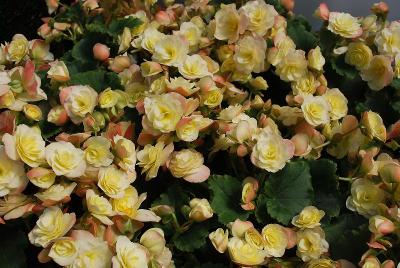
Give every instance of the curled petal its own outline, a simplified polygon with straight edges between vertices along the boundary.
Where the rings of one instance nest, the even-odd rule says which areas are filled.
[[[208,178],[210,175],[210,170],[207,166],[203,165],[197,169],[195,173],[189,175],[183,178],[184,179],[189,182],[194,183],[199,183],[203,182],[208,179]]]

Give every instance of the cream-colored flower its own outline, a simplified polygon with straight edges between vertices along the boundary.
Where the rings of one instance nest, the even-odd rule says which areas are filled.
[[[183,22],[180,26],[180,27],[179,31],[173,33],[181,36],[185,38],[189,44],[190,47],[193,47],[198,45],[199,44],[202,33],[201,29],[195,24],[192,22]]]
[[[157,177],[158,169],[165,164],[169,156],[173,150],[173,144],[166,145],[162,142],[157,142],[156,146],[151,145],[147,145],[141,150],[137,154],[138,164],[142,169],[142,174],[146,172],[146,178],[147,180]]]
[[[204,199],[194,198],[188,203],[191,209],[191,210],[189,214],[189,218],[197,222],[201,222],[206,220],[212,217],[213,215],[213,211],[207,199],[203,198]]]
[[[376,113],[372,111],[367,111],[363,113],[361,121],[362,124],[365,129],[367,135],[371,138],[376,138],[381,141],[385,143],[387,137],[386,130],[383,120],[378,113]]]
[[[153,76],[162,72],[163,70],[161,64],[151,61],[144,61],[146,62],[142,62],[140,65],[141,72],[143,77],[148,77]],[[153,81],[152,85],[153,85],[155,81],[165,81],[165,77],[161,77],[162,80],[156,79],[158,80]],[[151,89],[150,91],[152,91]]]
[[[29,127],[26,125],[22,124],[17,126],[17,128],[13,136],[7,133],[3,135],[2,140],[5,146],[5,151],[8,157],[13,160],[17,160],[21,159],[25,163],[32,167],[37,167],[45,162],[44,159],[44,151],[45,143],[41,135],[40,129],[37,127]]]
[[[164,232],[162,229],[158,228],[150,228],[143,233],[140,239],[140,244],[144,246],[153,256],[158,256],[162,254],[165,249],[166,241],[164,236]]]
[[[230,237],[228,244],[228,251],[231,259],[234,263],[242,265],[249,266],[259,265],[263,263],[266,257],[266,251],[258,249],[252,246],[245,241],[239,238],[235,237]]]
[[[18,34],[14,35],[10,44],[8,45],[7,50],[7,56],[8,60],[18,63],[24,59],[27,55],[29,51],[29,43],[25,36],[21,34]]]
[[[185,99],[180,95],[176,93],[172,92],[166,94],[150,97],[146,97],[144,101],[144,107],[146,116],[148,120],[151,124],[153,128],[162,132],[167,133],[175,130],[178,123],[184,114],[184,107],[183,107]]]
[[[272,64],[273,66],[277,66],[290,52],[295,51],[296,47],[296,46],[293,40],[288,36],[284,33],[279,33],[274,39],[274,43],[275,47],[269,49],[268,52],[267,56],[268,62]]]
[[[239,104],[233,104],[235,105],[231,105],[221,111],[218,116],[218,119],[226,121],[232,121],[232,119],[236,117],[241,113],[244,111],[243,106]]]
[[[378,33],[375,38],[375,43],[378,49],[379,53],[385,55],[393,57],[397,54],[400,53],[400,27],[394,27],[394,25],[390,25],[390,26],[385,28],[378,32]]]
[[[109,108],[113,107],[118,103],[119,99],[119,94],[115,91],[111,90],[111,88],[108,88],[101,92],[101,93],[99,96],[99,104],[101,108]]]
[[[266,170],[270,172],[276,172],[284,167],[287,161],[292,158],[294,151],[294,147],[289,140],[284,140],[281,136],[274,133],[266,132],[262,132],[260,136],[258,137],[256,145],[253,148],[251,155],[251,160],[254,165],[258,167]]]
[[[243,12],[245,14],[249,21],[247,29],[263,37],[273,26],[275,21],[275,17],[279,15],[273,6],[268,4],[261,0],[256,0],[248,2],[239,9],[239,12]]]
[[[321,83],[317,80],[312,72],[308,72],[307,75],[306,75],[301,78],[297,80],[292,82],[291,85],[293,92],[294,95],[306,96],[307,95],[313,95],[316,91],[317,88],[320,84]]]
[[[209,235],[209,238],[212,243],[214,247],[219,253],[223,253],[226,251],[228,243],[229,232],[226,228],[225,232],[222,228],[218,228],[218,229],[213,232],[212,231]]]
[[[32,169],[27,172],[27,177],[29,178],[30,182],[34,184],[36,186],[41,188],[46,189],[53,185],[55,181],[56,175],[51,169],[41,168],[43,167],[38,167]]]
[[[319,46],[318,45],[315,49],[311,49],[308,53],[308,66],[313,69],[317,71],[322,71],[325,63],[325,59],[322,54]]]
[[[140,38],[141,38],[141,47],[146,50],[150,52],[150,53],[154,53],[155,51],[156,44],[162,40],[165,36],[166,35],[162,33],[153,27],[148,27],[143,33]]]
[[[107,139],[103,137],[99,136],[94,136],[96,137],[91,137],[87,140],[85,142],[83,146],[84,150],[84,156],[87,163],[95,167],[101,167],[101,166],[105,167],[110,165],[113,161],[114,156],[110,151],[111,146],[111,142]]]
[[[112,225],[114,223],[107,217],[115,215],[113,214],[115,214],[112,209],[112,206],[108,200],[104,197],[98,195],[91,189],[90,189],[86,191],[86,202],[88,210],[90,213],[104,224],[108,225]]]
[[[75,182],[68,184],[54,184],[45,190],[41,192],[36,193],[35,196],[40,200],[43,202],[48,201],[53,201],[57,202],[62,200],[65,198],[70,196],[77,184]]]
[[[78,246],[77,244],[72,238],[68,237],[63,237],[61,238],[56,240],[52,246],[51,247],[48,256],[52,258],[54,262],[61,266],[67,266],[72,264],[77,256],[78,256]]]
[[[73,123],[77,124],[81,123],[84,118],[87,114],[92,113],[94,109],[97,104],[97,99],[98,95],[96,91],[92,88],[88,86],[69,86],[71,87],[61,89],[60,96],[61,102],[64,106],[65,110],[66,110],[68,115]]]
[[[45,150],[46,158],[47,162],[52,168],[56,175],[61,176],[65,176],[69,178],[74,178],[79,177],[84,174],[86,167],[86,162],[84,159],[84,152],[80,149],[74,146],[69,142],[61,141],[59,142],[54,142],[48,145]]]
[[[249,82],[252,87],[257,90],[267,90],[269,87],[267,82],[263,77],[259,76],[256,77],[250,80],[250,82]]]
[[[130,140],[123,137],[117,134],[114,138],[114,150],[116,157],[116,162],[118,166],[127,171],[132,173],[136,173],[135,169],[136,159],[136,153],[135,144]]]
[[[266,52],[267,45],[265,40],[259,37],[245,36],[238,41],[235,47],[235,53],[233,57],[237,71],[242,72],[248,73],[253,72],[258,73],[264,70],[264,67]]]
[[[246,230],[244,234],[244,238],[247,243],[256,248],[262,250],[264,247],[264,242],[265,242],[262,235],[254,228],[250,228]]]
[[[175,78],[171,78],[168,80],[166,80],[166,86],[168,90],[169,91],[176,92],[186,97],[187,97],[193,94],[199,90],[199,89],[194,82],[191,82],[180,76]]]
[[[0,145],[0,196],[4,196],[16,192],[21,192],[27,184],[28,181],[25,175],[24,166],[23,162],[11,160],[6,154],[4,147]]]
[[[228,40],[229,44],[237,41],[239,37],[239,34],[241,34],[245,31],[247,24],[247,18],[243,12],[239,13],[236,9],[236,4],[231,4],[227,5],[221,4],[221,9],[218,10],[215,15],[215,30],[214,37],[219,40]]]
[[[361,71],[360,75],[363,80],[366,81],[371,89],[377,91],[387,86],[392,82],[394,75],[393,69],[391,65],[391,59],[383,55],[375,55],[372,59],[367,67]]]
[[[129,186],[137,177],[129,177],[127,173],[123,170],[119,169],[114,165],[109,166],[100,168],[98,175],[98,185],[103,191],[107,196],[114,198],[120,198],[124,196],[124,192]]]
[[[358,213],[367,217],[377,214],[379,210],[379,204],[385,201],[385,192],[381,189],[371,181],[365,178],[361,178],[354,181],[351,186],[351,196],[349,196],[346,202],[346,207],[353,211],[357,211]]]
[[[169,66],[173,66],[177,67],[183,60],[188,53],[189,49],[188,43],[184,41],[178,36],[173,35],[169,35],[164,37],[164,38],[157,42],[154,48],[154,53],[152,57],[153,60],[165,65]]]
[[[41,110],[39,106],[32,104],[25,104],[23,107],[23,111],[25,116],[29,119],[35,121],[39,121],[41,120],[43,115]]]
[[[132,35],[130,30],[128,27],[124,27],[122,34],[118,36],[118,40],[119,46],[118,53],[122,53],[126,51],[130,48],[132,39]]]
[[[210,173],[210,169],[204,165],[203,166],[204,160],[203,155],[193,149],[184,149],[177,152],[172,153],[171,158],[167,165],[170,171],[174,177],[178,178],[182,178],[190,182],[203,182],[209,177]]]
[[[70,80],[70,75],[67,67],[63,61],[59,61],[57,60],[52,63],[50,63],[50,68],[47,72],[48,78],[58,82],[65,82]]]
[[[218,106],[222,103],[223,98],[223,94],[219,88],[215,87],[214,88],[202,94],[202,101],[203,105],[207,106],[211,108],[214,108]]]
[[[360,24],[356,18],[347,13],[334,12],[330,12],[329,17],[329,24],[327,28],[328,30],[345,38],[354,38],[359,37],[362,33],[362,29]]]
[[[282,80],[287,81],[293,81],[297,80],[301,78],[307,74],[307,67],[308,63],[305,57],[305,52],[300,50],[295,50],[288,53],[280,62],[276,67],[276,71],[277,75],[279,75]]]
[[[291,221],[294,226],[301,228],[313,228],[319,226],[320,226],[320,220],[324,217],[325,213],[325,212],[313,206],[307,206],[297,215],[293,217],[292,221]]]
[[[118,236],[116,244],[116,251],[117,255],[112,258],[113,268],[147,268],[148,266],[149,257],[146,248],[139,244],[131,242],[126,236]]]
[[[176,130],[176,134],[179,139],[184,141],[191,142],[197,139],[199,135],[199,131],[207,127],[214,121],[208,118],[205,118],[201,115],[193,115],[189,117],[184,117],[177,126]]]
[[[250,139],[257,131],[258,130],[257,121],[255,118],[251,117],[244,113],[240,114],[231,120],[234,126],[227,133],[227,135],[239,143],[242,144],[246,141]]]
[[[296,253],[298,257],[299,257],[305,262],[315,259],[319,259],[322,254],[327,252],[329,247],[328,243],[325,239],[325,235],[322,229],[318,227],[311,229],[307,229],[301,230],[297,232],[297,249]]]
[[[335,88],[331,89],[329,89],[323,96],[327,101],[330,105],[330,114],[331,120],[337,120],[347,115],[348,109],[347,103],[348,103],[347,99],[339,89]]]
[[[330,121],[330,110],[331,110],[329,102],[323,97],[321,96],[314,96],[308,95],[310,96],[305,96],[304,99],[303,103],[301,107],[304,117],[309,124],[313,126],[317,126],[329,123]]]
[[[288,238],[286,233],[284,229],[285,228],[278,224],[267,224],[262,230],[262,235],[264,239],[264,247],[268,257],[282,257],[288,244]]]
[[[207,63],[200,55],[196,54],[190,56],[188,55],[186,56],[182,62],[178,65],[178,69],[181,74],[187,79],[198,79],[206,76],[210,76],[211,74],[208,70]]]
[[[348,45],[347,53],[346,51],[345,57],[345,61],[346,63],[354,66],[358,69],[361,70],[367,67],[372,59],[373,55],[372,50],[367,45],[362,42],[353,42]]]
[[[53,206],[45,209],[43,213],[39,218],[36,223],[36,225],[33,229],[28,235],[29,239],[31,243],[37,246],[47,247],[50,243],[61,237],[67,233],[75,223],[76,218],[74,213],[65,213],[64,215],[60,208]]]

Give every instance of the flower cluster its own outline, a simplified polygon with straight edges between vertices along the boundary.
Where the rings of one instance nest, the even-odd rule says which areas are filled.
[[[16,218],[34,219],[35,223],[27,235],[32,245],[43,248],[37,259],[43,263],[52,261],[63,267],[211,267],[210,259],[202,255],[212,254],[223,266],[230,262],[241,267],[353,267],[347,259],[366,267],[395,268],[400,234],[400,163],[397,159],[400,139],[399,107],[400,71],[400,23],[386,20],[388,9],[384,2],[373,5],[373,14],[363,18],[356,18],[347,13],[330,12],[326,4],[320,5],[315,14],[325,22],[319,33],[313,33],[305,20],[292,12],[294,1],[251,0],[236,4],[216,4],[206,0],[189,0],[183,4],[173,1],[132,1],[94,0],[78,1],[70,6],[61,5],[58,0],[48,0],[47,5],[52,18],[46,18],[37,33],[44,39],[27,40],[21,33],[0,47],[0,218],[3,223]],[[364,247],[352,255],[343,255],[337,248],[360,242]],[[73,46],[62,55],[50,53],[50,44]],[[387,100],[392,104],[389,112],[381,109]],[[368,240],[363,238],[362,233],[373,233]],[[366,92],[354,93],[358,86]]]

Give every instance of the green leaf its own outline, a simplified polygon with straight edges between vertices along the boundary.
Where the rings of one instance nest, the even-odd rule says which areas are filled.
[[[400,90],[400,79],[396,78],[398,79],[394,79],[391,84],[391,86],[397,90]]]
[[[173,240],[174,244],[176,247],[178,249],[185,252],[191,252],[203,246],[206,242],[206,238],[208,237],[209,231],[208,232],[209,225],[206,221],[202,223],[195,223],[186,231],[176,236]]]
[[[332,68],[336,71],[336,73],[342,76],[344,76],[350,79],[354,79],[358,74],[358,72],[353,66],[349,65],[345,62],[345,56],[343,55],[341,55],[335,58],[332,58],[331,63]]]
[[[240,203],[241,194],[242,188],[241,182],[236,178],[231,176],[225,175],[212,175],[208,181],[212,194],[211,205],[213,209],[218,216],[218,219],[221,223],[226,224],[235,220],[236,219],[246,220],[250,213],[241,208]]]
[[[288,20],[287,32],[290,38],[291,37],[296,44],[296,48],[301,49],[307,51],[311,49],[316,47],[317,41],[317,39],[315,35],[311,32],[311,28],[306,19],[302,16],[297,16],[292,19]]]
[[[48,139],[62,132],[63,131],[62,127],[59,127],[51,123],[46,121],[47,120],[43,120],[39,122],[39,126],[41,130],[42,135],[44,139]]]
[[[131,29],[137,27],[142,23],[139,19],[131,17],[127,17],[129,18],[117,19],[112,20],[108,28],[109,32],[114,35],[117,35],[121,33],[125,27],[127,27]]]
[[[173,183],[165,192],[160,195],[159,199],[158,199],[152,203],[152,206],[163,205],[167,205],[173,207],[178,211],[180,210],[183,205],[187,205],[189,203],[190,199],[190,198],[186,192],[185,193],[179,183]]]
[[[312,204],[313,194],[313,189],[311,181],[311,177],[309,167],[305,161],[297,161],[295,162],[290,162],[280,171],[271,175],[267,180],[264,191],[266,195],[265,198],[266,205],[269,215],[273,218],[286,225],[290,222],[291,219],[305,207]]]
[[[339,185],[336,174],[337,167],[334,162],[326,159],[320,159],[318,160],[309,160],[308,163],[310,167],[310,172],[315,195],[315,205],[320,209],[324,210],[329,217],[335,217],[339,215],[340,209],[340,202]]]
[[[93,33],[92,34],[88,34],[82,39],[77,42],[72,49],[71,56],[72,56],[74,60],[82,62],[89,62],[94,61],[93,54],[93,47],[96,43],[101,42],[102,42],[103,37],[100,35]]]
[[[73,85],[88,85],[98,91],[104,90],[106,88],[110,87],[114,89],[118,88],[120,87],[119,78],[116,78],[115,75],[107,73],[106,71],[99,69],[95,70],[93,70],[80,73],[77,73],[71,76],[71,81],[69,82]]]

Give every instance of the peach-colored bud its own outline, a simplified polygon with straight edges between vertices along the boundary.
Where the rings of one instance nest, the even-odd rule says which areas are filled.
[[[286,249],[290,249],[294,247],[296,245],[297,241],[297,236],[295,231],[290,228],[285,227],[283,228],[286,234],[288,239],[288,243],[286,247]]]
[[[297,156],[303,156],[307,154],[311,151],[310,141],[309,136],[303,133],[299,133],[295,135],[291,138],[291,140],[295,147],[294,155]]]
[[[54,29],[58,30],[59,31],[65,31],[67,29],[71,27],[71,24],[67,23],[55,22],[53,25]]]
[[[45,38],[50,35],[50,34],[52,30],[48,23],[46,22],[44,23],[39,27],[37,31],[38,35],[42,37],[43,38]]]
[[[150,252],[152,254],[156,256],[161,255],[165,247],[166,242],[164,236],[164,232],[159,228],[150,228],[152,229],[148,229],[145,233],[144,232],[140,239],[140,244],[141,244],[147,248]]]
[[[48,114],[47,121],[52,123],[58,126],[62,126],[63,125],[67,122],[69,118],[67,113],[63,106],[61,105],[60,105],[53,107]]]
[[[57,60],[49,64],[51,66],[47,73],[49,78],[55,81],[63,83],[64,82],[66,82],[70,80],[70,77],[68,69],[64,62]]]
[[[209,76],[208,76],[201,78],[197,83],[198,87],[200,88],[201,92],[207,92],[211,89],[215,87],[215,83],[211,77]]]
[[[399,183],[400,181],[400,164],[399,164],[395,162],[391,162],[393,163],[388,163],[382,166],[378,171],[379,174],[382,179],[387,183]]]
[[[321,3],[314,13],[314,16],[323,20],[327,21],[329,18],[329,16],[330,12],[328,7],[326,3]]]
[[[378,15],[382,15],[386,16],[389,11],[389,9],[388,5],[384,2],[378,2],[380,3],[376,3],[372,6],[371,10],[374,14]]]
[[[152,210],[157,216],[161,217],[171,215],[173,212],[174,214],[174,208],[170,206],[166,205],[159,205],[151,208],[151,212]]]
[[[48,43],[43,40],[39,39],[35,39],[30,41],[30,55],[32,59],[41,61],[46,60],[51,60],[53,59],[53,55],[49,52],[50,46]]]
[[[360,156],[362,157],[361,165],[360,163],[360,168],[359,170],[360,174],[364,175],[369,173],[372,169],[374,167],[374,163],[373,154],[369,153],[367,153],[361,154],[361,150],[360,152]]]
[[[242,202],[245,204],[249,203],[255,199],[257,194],[258,186],[258,182],[256,179],[249,177],[245,179],[244,183],[243,181],[242,196]]]
[[[247,155],[248,154],[248,150],[246,146],[242,144],[240,144],[237,149],[237,154],[239,157],[243,157]]]
[[[100,61],[104,61],[109,58],[110,54],[110,49],[105,45],[100,43],[96,43],[93,47],[93,55],[95,59]]]
[[[157,12],[155,16],[155,20],[161,25],[166,26],[170,25],[173,21],[173,20],[168,12],[161,10]]]
[[[374,216],[369,219],[369,229],[372,233],[377,234],[384,235],[392,233],[395,229],[395,227],[394,223],[390,220],[382,216],[378,215]]]
[[[151,61],[148,61],[144,62],[140,65],[141,69],[142,76],[145,77],[152,76],[162,72],[163,71],[162,67],[159,63]]]
[[[110,59],[109,62],[109,69],[117,73],[119,73],[123,71],[124,69],[129,68],[129,67],[131,64],[130,58],[127,56],[118,56],[113,59]]]
[[[258,109],[262,109],[264,105],[264,102],[261,96],[257,95],[256,95],[252,101],[251,104],[251,108]]]
[[[394,268],[395,266],[395,264],[393,260],[387,260],[383,262],[381,266],[381,268]]]
[[[317,87],[316,92],[318,95],[322,95],[326,93],[327,89],[327,87],[322,85],[321,85]]]
[[[295,5],[295,1],[293,0],[280,0],[282,6],[286,8],[285,9],[289,11],[293,11]]]
[[[240,238],[244,237],[245,232],[249,229],[254,227],[253,224],[249,221],[242,221],[238,219],[237,218],[234,222],[230,223],[229,223],[228,227],[231,229],[232,235]]]

